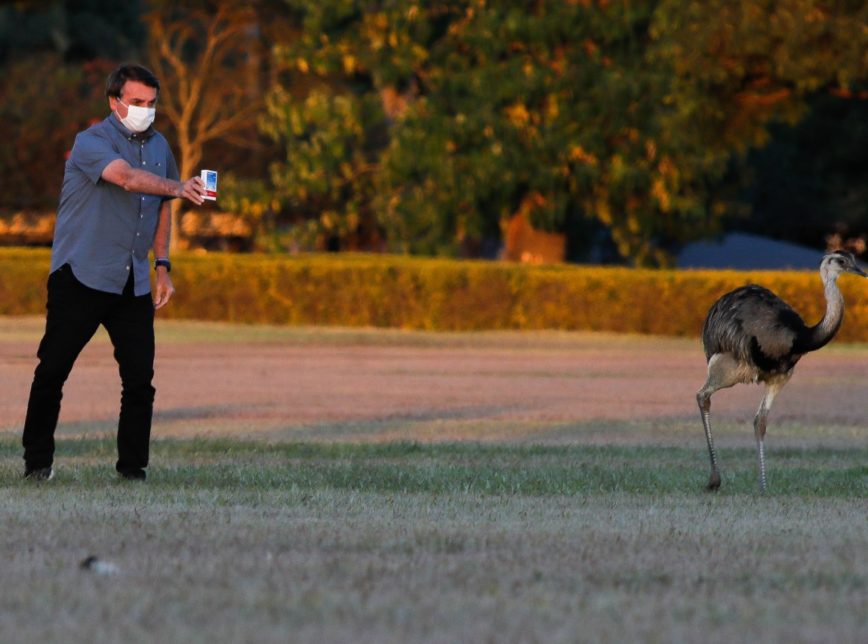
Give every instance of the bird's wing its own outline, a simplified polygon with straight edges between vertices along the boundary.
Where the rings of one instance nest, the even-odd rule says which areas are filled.
[[[732,353],[741,361],[755,365],[765,372],[790,368],[795,343],[806,328],[802,319],[791,307],[770,291],[762,287],[752,285],[737,289],[725,295],[712,307],[703,330],[703,336],[707,357],[720,352]]]

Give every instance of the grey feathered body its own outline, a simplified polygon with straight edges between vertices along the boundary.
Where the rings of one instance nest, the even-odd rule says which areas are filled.
[[[730,353],[740,364],[755,367],[755,378],[761,380],[788,373],[806,352],[813,349],[811,345],[812,330],[789,305],[769,290],[757,285],[749,285],[725,294],[711,308],[704,323],[702,337],[707,361],[717,353]]]

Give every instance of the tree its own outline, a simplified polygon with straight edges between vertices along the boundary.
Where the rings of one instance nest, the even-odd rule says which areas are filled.
[[[293,47],[282,50],[282,61],[297,73],[319,79],[326,92],[371,104],[380,100],[386,125],[384,138],[368,137],[367,161],[377,187],[371,207],[392,249],[408,252],[455,254],[470,241],[499,237],[503,222],[517,212],[529,212],[535,225],[548,230],[587,230],[589,221],[606,227],[623,258],[638,264],[666,264],[677,244],[715,230],[730,205],[720,187],[733,158],[768,141],[770,124],[800,119],[806,97],[817,91],[847,92],[864,79],[865,9],[862,3],[813,0],[714,0],[707,4],[672,0],[617,1],[607,0],[522,5],[500,2],[318,2],[287,0],[303,17],[302,39]],[[287,119],[281,133],[289,148],[312,140],[312,128],[292,129]]]
[[[139,10],[137,1],[120,4],[103,0],[86,0],[77,3],[49,2],[17,2],[0,6],[0,138],[0,213],[21,210],[51,212],[56,206],[64,169],[64,160],[73,143],[76,134],[107,114],[108,107],[105,95],[105,80],[119,58],[134,55],[144,32],[137,20]]]
[[[298,100],[289,99],[283,90],[277,88],[269,95],[267,115],[263,122],[264,131],[285,146],[286,153],[283,161],[272,165],[271,180],[277,194],[296,222],[290,242],[303,248],[338,249],[369,249],[378,243],[378,235],[372,207],[375,200],[374,178],[379,168],[377,164],[378,150],[371,142],[375,122],[383,117],[379,105],[368,95],[329,92],[322,88],[314,89]]]
[[[681,235],[706,219],[705,195],[680,167],[682,160],[697,174],[716,170],[706,155],[696,155],[696,146],[678,150],[662,137],[657,106],[662,100],[667,72],[645,55],[652,42],[648,30],[655,3],[537,3],[530,8],[506,3],[463,2],[422,4],[382,3],[307,3],[305,54],[292,54],[310,72],[322,77],[343,74],[351,91],[378,96],[387,113],[391,97],[399,97],[399,108],[391,110],[389,134],[380,159],[374,208],[392,249],[410,252],[454,254],[474,240],[499,237],[505,221],[519,211],[530,212],[534,224],[548,230],[574,227],[570,220],[594,218],[610,229],[623,254],[645,264],[666,259],[656,246],[659,237]]]
[[[288,31],[278,39],[274,50],[275,66],[278,71],[268,96],[266,113],[261,121],[261,129],[282,151],[280,159],[271,165],[270,174],[275,193],[292,224],[283,245],[311,249],[369,249],[381,247],[381,237],[374,209],[377,177],[380,171],[380,156],[388,138],[385,115],[375,89],[365,76],[355,74],[353,56],[327,61],[318,48],[329,40],[328,29],[343,18],[345,8],[355,11],[354,7],[328,3],[323,5],[305,0],[293,0],[287,3],[296,29]]]
[[[0,211],[50,211],[56,207],[64,170],[64,161],[73,144],[76,134],[105,116],[107,109],[104,87],[105,79],[114,64],[99,60],[83,65],[65,64],[57,54],[44,53],[20,59],[6,65],[0,79],[0,94],[5,98],[0,103],[0,137],[3,141],[0,152]]]
[[[821,248],[826,236],[837,233],[845,235],[868,232],[864,177],[868,89],[868,5],[862,2],[805,0],[743,0],[737,3],[715,0],[700,4],[666,0],[656,12],[661,54],[674,62],[673,111],[670,130],[705,141],[723,152],[734,151],[734,168],[729,182],[739,188],[738,199],[745,205],[740,216],[730,216],[726,224]]]
[[[214,141],[230,139],[253,125],[262,105],[259,87],[259,53],[258,24],[255,12],[250,6],[240,2],[220,2],[211,7],[206,3],[176,7],[171,3],[161,3],[144,17],[149,31],[150,63],[162,84],[159,109],[166,116],[174,130],[174,140],[179,152],[179,169],[183,180],[198,173],[206,144]],[[178,243],[180,203],[173,203],[173,245]],[[237,137],[234,142],[243,145],[245,140]]]

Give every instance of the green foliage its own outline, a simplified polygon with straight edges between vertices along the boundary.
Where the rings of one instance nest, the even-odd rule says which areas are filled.
[[[638,264],[666,265],[671,247],[715,229],[728,206],[717,191],[732,155],[766,142],[771,121],[795,122],[804,112],[804,97],[825,87],[845,91],[865,79],[865,7],[805,0],[690,3],[677,1],[537,3],[531,7],[507,3],[319,2],[292,0],[287,3],[303,17],[301,37],[278,52],[293,78],[319,79],[312,98],[298,100],[294,118],[272,118],[267,127],[276,140],[287,140],[288,162],[274,169],[284,192],[322,215],[316,230],[336,227],[344,237],[360,212],[360,203],[341,193],[362,166],[372,169],[375,192],[368,181],[354,184],[360,201],[373,211],[392,251],[454,255],[473,240],[499,239],[505,221],[517,212],[526,212],[538,228],[561,231],[581,228],[581,221],[592,220],[608,229],[621,255]],[[362,137],[352,130],[359,122],[367,133],[380,127],[376,115],[367,122],[346,106],[380,101],[387,118],[386,138]],[[365,151],[364,160],[334,153],[334,146],[315,144],[312,128],[321,128],[324,141],[355,139]],[[338,162],[354,169],[336,182],[318,174]],[[274,102],[293,102],[285,91],[273,93]]]
[[[382,116],[375,101],[370,96],[348,93],[336,94],[323,88],[314,89],[302,100],[297,102],[290,99],[285,90],[278,86],[272,91],[267,104],[267,113],[263,120],[263,130],[276,141],[286,140],[286,161],[272,165],[271,177],[276,193],[285,206],[300,219],[287,242],[294,247],[310,250],[328,246],[333,239],[340,240],[343,246],[352,248],[370,240],[375,231],[371,206],[374,196],[373,176],[376,169],[376,153],[372,152],[370,140],[378,118]]]
[[[689,141],[701,142],[709,154],[735,159],[733,177],[741,190],[737,197],[749,209],[731,203],[725,224],[821,248],[827,235],[863,229],[866,222],[861,183],[850,178],[864,165],[864,91],[868,77],[868,61],[863,54],[868,44],[868,5],[861,2],[809,0],[743,0],[735,3],[722,0],[701,3],[667,0],[659,4],[652,30],[659,41],[659,56],[672,62],[674,75],[669,102],[673,109],[665,124],[665,131]],[[715,189],[718,193],[727,188],[726,182]]]
[[[653,30],[660,43],[659,56],[671,62],[676,77],[671,98],[679,104],[671,127],[689,128],[692,122],[709,134],[707,144],[725,150],[743,151],[752,146],[763,146],[768,140],[767,124],[771,121],[796,122],[804,113],[804,98],[819,90],[830,90],[847,93],[868,80],[868,63],[863,54],[868,43],[868,4],[817,0],[713,0],[701,3],[663,0],[656,11]]]
[[[276,244],[274,232],[275,213],[280,210],[280,203],[273,196],[272,190],[264,179],[247,179],[233,172],[220,174],[219,183],[219,202],[221,210],[236,215],[249,225],[253,233],[253,248],[258,251],[275,251],[284,250]]]

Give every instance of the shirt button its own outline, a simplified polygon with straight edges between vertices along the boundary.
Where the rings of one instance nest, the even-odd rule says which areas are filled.
[[[128,265],[125,267],[128,272],[130,270],[130,266]]]
[[[145,201],[145,197],[143,195],[141,198],[142,201]]]
[[[146,165],[146,161],[142,161],[142,164],[143,166]]]

